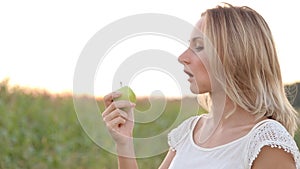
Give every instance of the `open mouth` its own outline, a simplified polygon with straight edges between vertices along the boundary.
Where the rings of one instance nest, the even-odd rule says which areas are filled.
[[[194,75],[186,70],[183,71],[190,77],[194,77],[192,76]]]

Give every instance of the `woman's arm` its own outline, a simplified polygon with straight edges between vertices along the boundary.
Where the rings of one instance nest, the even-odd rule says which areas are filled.
[[[287,152],[282,149],[276,148],[271,148],[270,146],[266,146],[262,148],[261,151],[256,159],[255,159],[251,169],[296,169],[296,167],[294,159],[292,154]]]
[[[160,166],[159,169],[168,169],[173,159],[176,154],[176,151],[169,150],[164,160]]]
[[[135,157],[133,142],[131,141],[130,140],[127,144],[119,145],[116,146],[117,151],[118,155],[118,163],[119,169],[138,169],[138,166]]]
[[[118,156],[118,163],[119,169],[138,169],[138,166],[135,157],[133,142],[132,134],[134,125],[133,110],[135,104],[129,102],[124,100],[120,101],[112,101],[116,98],[121,96],[122,93],[114,92],[105,96],[104,99],[105,106],[106,108],[102,114],[103,120],[107,128],[116,144],[116,148]]]

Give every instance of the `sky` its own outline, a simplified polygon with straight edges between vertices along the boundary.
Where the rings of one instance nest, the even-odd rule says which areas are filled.
[[[73,1],[69,0],[63,1],[54,0],[50,1],[33,0],[23,1],[22,0],[0,1],[0,59],[0,79],[9,78],[10,84],[33,88],[44,89],[54,93],[67,92],[73,92],[73,80],[75,68],[82,51],[90,39],[100,30],[106,26],[122,18],[137,14],[148,13],[155,13],[171,15],[193,24],[197,22],[201,13],[206,9],[214,6],[223,1],[211,0],[188,0],[184,1],[164,0],[156,0],[146,1],[136,0],[118,1],[114,0],[106,1]],[[299,50],[300,28],[299,21],[300,11],[298,6],[299,2],[290,0],[267,1],[255,0],[230,0],[224,1],[236,5],[247,5],[260,13],[268,23],[272,31],[278,51],[284,83],[300,82],[300,58]],[[143,50],[156,48],[179,56],[184,49],[182,45],[170,38],[150,35],[145,35],[125,40],[114,47],[107,55],[107,64],[98,67],[98,72],[95,76],[95,82],[94,95],[102,96],[112,91],[112,79],[116,70],[121,62],[116,56],[128,56]],[[178,95],[182,94],[175,79],[164,71],[154,70],[142,70],[132,78],[129,85],[135,90],[137,95],[148,95],[155,91],[160,91],[166,95]],[[166,47],[165,43],[173,44],[174,48]],[[188,81],[182,86],[188,88]]]

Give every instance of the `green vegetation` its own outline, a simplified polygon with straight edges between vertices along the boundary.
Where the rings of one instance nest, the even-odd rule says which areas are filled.
[[[0,83],[0,145],[0,169],[50,169],[54,168],[63,169],[69,168],[76,169],[112,169],[117,168],[117,161],[116,156],[95,145],[83,130],[77,118],[73,103],[73,99],[71,95],[52,95],[44,91],[37,91],[24,89],[17,87],[9,87],[7,79]],[[134,132],[136,137],[145,137],[157,134],[163,131],[172,124],[179,112],[179,107],[180,100],[168,100],[165,110],[160,118],[148,124],[137,124]],[[137,160],[141,168],[157,168],[165,155],[164,153],[154,157]],[[137,110],[146,110],[150,108],[150,102],[146,99],[138,99],[137,104]],[[182,108],[183,112],[189,111],[193,106],[197,104],[195,98],[186,98],[184,102],[189,104]],[[103,103],[99,99],[99,108],[103,111]],[[299,134],[295,138],[299,146],[300,140]],[[188,113],[184,119],[189,116]],[[203,110],[198,111],[200,114]]]
[[[1,140],[0,147],[0,169],[24,169],[61,168],[99,168],[100,165],[110,169],[111,164],[115,163],[114,158],[111,154],[105,152],[93,144],[81,128],[78,122],[73,106],[72,97],[66,96],[53,96],[45,92],[37,92],[35,93],[26,91],[19,88],[15,88],[9,89],[5,81],[0,84],[0,136]]]

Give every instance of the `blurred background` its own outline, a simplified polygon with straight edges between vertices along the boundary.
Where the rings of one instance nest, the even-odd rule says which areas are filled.
[[[79,57],[82,50],[91,37],[102,28],[117,20],[127,16],[143,13],[159,13],[175,16],[193,24],[197,22],[201,14],[205,9],[216,6],[220,1],[215,0],[183,1],[140,1],[136,0],[120,1],[45,1],[24,0],[0,1],[0,19],[1,23],[0,32],[0,123],[0,168],[79,168],[117,168],[116,156],[97,146],[82,129],[74,109],[72,92],[74,71]],[[297,1],[288,0],[284,1],[235,0],[225,1],[235,5],[246,5],[256,10],[266,19],[273,33],[277,47],[284,81],[290,99],[296,109],[300,111],[300,96],[296,86],[300,89],[300,74],[298,43],[300,36],[300,26],[296,21],[300,15]],[[139,98],[137,103],[139,110],[147,110],[151,106],[147,97],[154,91],[159,90],[168,98],[162,117],[146,125],[137,125],[134,132],[136,137],[145,137],[159,133],[171,125],[180,111],[188,112],[195,111],[192,107],[197,107],[196,96],[186,93],[179,93],[177,87],[172,79],[167,77],[163,72],[149,71],[140,73],[132,82],[132,87]],[[112,91],[111,78],[118,66],[114,62],[110,62],[105,65],[111,69],[104,74],[96,75],[94,93],[85,93],[85,99],[96,99],[99,106],[100,112],[104,110],[102,96]],[[130,51],[138,52],[140,48],[146,46],[150,48],[154,45],[158,45],[165,49],[165,41],[154,39],[136,39],[126,45],[126,50],[114,50],[111,57],[119,55],[130,54]],[[141,168],[157,168],[161,162],[165,153],[153,157],[137,160]],[[173,48],[167,51],[179,56],[184,49]],[[299,131],[295,137],[299,148],[300,142]],[[179,105],[182,101],[189,105],[182,109]],[[198,109],[194,114],[204,113],[204,109]],[[156,81],[162,81],[158,86]]]

